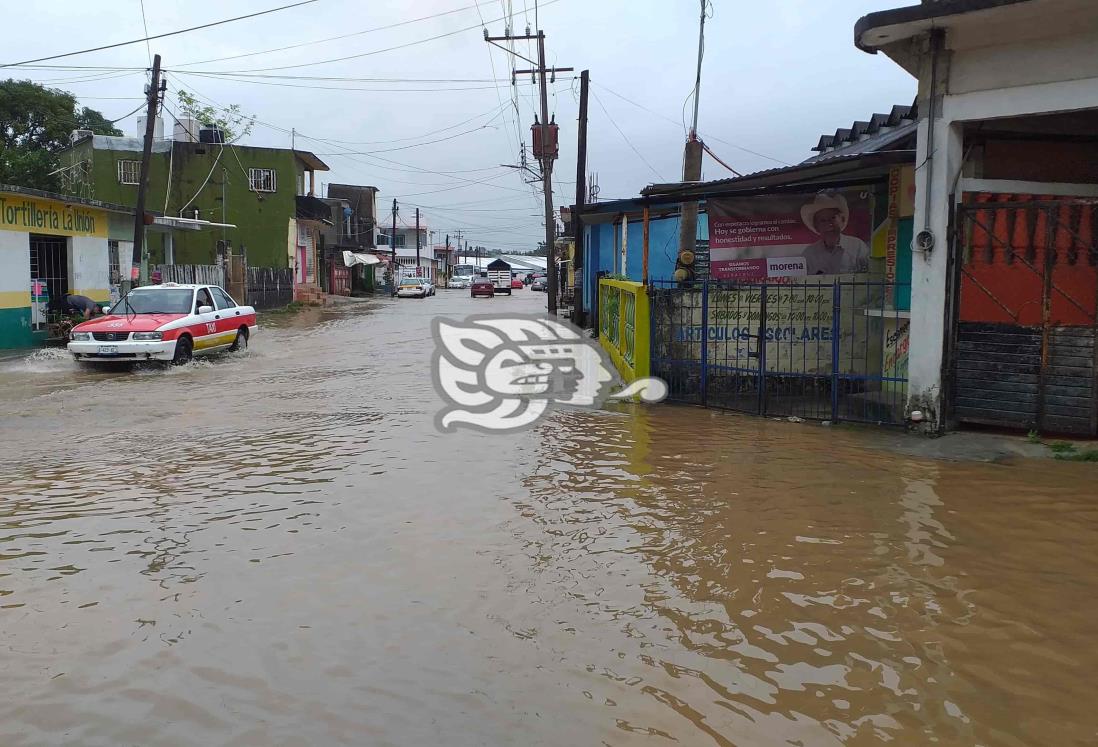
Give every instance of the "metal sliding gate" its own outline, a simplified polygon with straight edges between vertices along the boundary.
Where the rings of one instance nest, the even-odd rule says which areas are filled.
[[[958,299],[951,360],[951,402],[953,417],[960,422],[1069,434],[1098,436],[1098,251],[1092,230],[1098,199],[981,193],[967,195],[959,209],[955,239],[959,244],[957,275]]]
[[[904,423],[907,377],[908,313],[896,307],[900,285],[879,281],[847,282],[803,282],[783,284],[731,284],[708,281],[685,286],[669,282],[655,284],[651,296],[652,373],[668,382],[670,400],[764,415],[883,424]]]

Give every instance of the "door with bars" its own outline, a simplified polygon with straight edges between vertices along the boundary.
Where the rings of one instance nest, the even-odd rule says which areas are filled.
[[[36,299],[34,311],[32,315],[32,328],[36,331],[46,330],[51,315],[59,315],[63,307],[64,297],[70,292],[69,283],[69,255],[67,238],[63,237],[31,234],[29,243],[30,251],[30,275],[32,287],[32,298]]]

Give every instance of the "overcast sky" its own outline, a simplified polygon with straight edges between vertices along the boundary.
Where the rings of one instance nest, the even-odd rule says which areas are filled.
[[[535,25],[535,0],[419,0],[415,2],[320,0],[301,7],[151,42],[168,72],[168,107],[178,112],[175,95],[181,87],[217,104],[237,104],[260,121],[246,143],[289,148],[294,128],[298,148],[316,152],[332,169],[317,181],[376,185],[382,214],[398,198],[402,222],[413,220],[416,206],[439,238],[462,228],[471,243],[511,250],[533,249],[544,233],[539,185],[525,185],[519,172],[500,165],[519,163],[519,138],[527,144],[537,100],[530,76],[520,76],[516,91],[510,84],[513,59],[483,41],[482,21],[494,35],[502,33],[510,10],[517,34]],[[714,0],[706,28],[699,129],[708,145],[726,162],[745,173],[803,161],[822,134],[914,99],[915,81],[886,58],[857,51],[852,42],[854,22],[867,12],[913,4],[916,0]],[[697,52],[699,0],[539,0],[536,17],[546,35],[549,64],[590,70],[589,172],[599,175],[600,199],[632,197],[648,183],[678,179]],[[7,33],[0,62],[9,63],[145,36],[140,0],[108,0],[107,4],[57,0],[35,6],[33,33]],[[69,90],[113,120],[138,107],[150,54],[143,43],[41,64],[105,67],[118,70],[7,69],[0,72]],[[216,3],[143,0],[149,35],[277,7],[294,0],[238,0]],[[557,206],[574,202],[578,72],[560,74],[551,88],[550,107],[561,127],[561,150],[554,181]],[[703,176],[722,179],[730,174],[707,156]],[[118,123],[127,134],[135,134],[135,114]],[[517,51],[532,58],[537,50],[520,42]]]

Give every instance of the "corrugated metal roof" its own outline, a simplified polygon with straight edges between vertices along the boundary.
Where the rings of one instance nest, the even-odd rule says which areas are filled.
[[[912,121],[883,133],[879,133],[864,140],[854,142],[841,148],[829,148],[821,154],[808,159],[803,163],[814,163],[834,157],[892,150],[903,141],[915,137],[918,126],[917,122]]]
[[[914,162],[916,151],[906,149],[860,153],[829,154],[801,164],[762,171],[738,177],[699,183],[675,183],[653,184],[641,191],[643,197],[674,197],[679,199],[689,196],[699,199],[703,196],[718,193],[724,194],[764,190],[768,188],[794,186],[823,180],[848,177],[861,170],[871,170],[892,165]],[[643,198],[636,203],[641,204],[645,202]]]
[[[812,150],[824,154],[832,152],[864,152],[888,149],[898,141],[886,130],[911,123],[918,119],[916,106],[893,106],[889,114],[877,113],[873,114],[869,121],[856,121],[851,128],[840,128],[832,135],[822,135],[817,144]],[[856,151],[848,150],[849,146],[867,142],[867,138],[871,142],[878,143],[877,147],[860,148]],[[819,157],[814,157],[809,162]]]

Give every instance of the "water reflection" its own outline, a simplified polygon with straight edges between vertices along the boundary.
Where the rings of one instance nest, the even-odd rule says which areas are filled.
[[[545,436],[544,467],[530,483],[532,502],[524,507],[535,523],[545,526],[545,538],[531,542],[539,567],[570,581],[569,594],[582,601],[583,616],[617,623],[614,667],[595,667],[615,684],[603,696],[622,708],[622,686],[648,696],[629,717],[618,717],[620,729],[688,738],[678,717],[720,744],[827,743],[890,740],[912,743],[1042,743],[1043,732],[1018,723],[1009,697],[989,711],[983,685],[1007,693],[1013,688],[973,682],[962,665],[974,637],[994,637],[998,622],[980,603],[988,590],[1003,587],[1003,578],[974,580],[949,523],[968,507],[946,508],[937,486],[950,479],[961,495],[977,489],[975,477],[954,474],[988,469],[916,462],[870,451],[848,437],[693,411],[652,408],[621,418],[562,417]],[[1009,660],[991,654],[981,666],[996,670]],[[1071,675],[1046,660],[1043,677]],[[1086,709],[1078,710],[1076,736],[1086,733]],[[1039,575],[1040,555],[1021,574]],[[1085,566],[1072,574],[1094,588]],[[1027,599],[1013,598],[1018,613],[1028,607]],[[1094,543],[1094,523],[1084,533]]]
[[[1093,739],[1093,620],[1098,610],[1098,510],[1087,465],[930,463],[874,449],[872,433],[766,421],[686,408],[617,406],[604,412],[562,411],[532,431],[506,436],[437,434],[423,332],[431,313],[483,311],[466,297],[443,295],[414,305],[387,302],[292,319],[246,355],[163,372],[83,372],[50,354],[0,366],[0,467],[0,667],[0,744],[628,744],[805,745],[857,744],[1034,745],[1083,743]],[[517,295],[500,301],[531,312],[536,301]]]

